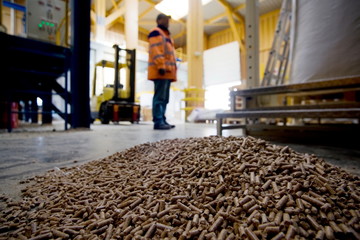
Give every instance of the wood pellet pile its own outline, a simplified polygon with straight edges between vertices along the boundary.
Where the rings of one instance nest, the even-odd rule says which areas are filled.
[[[331,165],[312,155],[298,153],[287,147],[272,145],[262,140],[253,138],[223,137],[212,137],[165,140],[153,143],[142,144],[100,160],[93,161],[81,166],[50,171],[46,175],[33,178],[34,182],[23,191],[23,199],[18,202],[4,198],[7,204],[0,214],[0,239],[191,239],[360,239],[360,178]]]

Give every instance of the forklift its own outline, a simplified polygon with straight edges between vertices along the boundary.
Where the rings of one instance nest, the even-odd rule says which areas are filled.
[[[102,60],[95,65],[95,70],[91,103],[91,112],[92,120],[99,119],[102,124],[109,124],[109,122],[117,123],[121,121],[128,121],[132,123],[139,123],[140,117],[140,104],[135,103],[135,76],[136,50],[124,49],[120,48],[118,45],[114,45],[115,53],[115,61],[113,62]],[[115,76],[114,77],[114,84],[108,84],[103,87],[103,93],[96,97],[96,70],[100,65],[103,69],[106,67],[114,69]],[[120,68],[127,68],[129,75],[127,78],[129,84],[129,89],[124,90],[124,85],[120,83]],[[119,63],[120,57],[120,51],[126,51],[126,63]]]

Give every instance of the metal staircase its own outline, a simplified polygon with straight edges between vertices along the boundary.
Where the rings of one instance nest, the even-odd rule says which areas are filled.
[[[71,115],[68,111],[68,104],[71,104],[71,95],[68,84],[68,72],[70,68],[70,61],[71,53],[70,49],[43,42],[0,33],[0,51],[2,54],[0,58],[0,71],[3,77],[1,79],[2,88],[0,90],[0,101],[5,102],[32,102],[33,107],[29,109],[24,109],[24,114],[31,115],[31,121],[35,124],[38,120],[38,107],[33,103],[39,96],[43,101],[43,105],[41,110],[42,118],[42,123],[52,123],[52,114],[56,113],[65,120],[65,130],[70,121]],[[59,95],[64,103],[64,109],[60,109],[52,103],[52,95]],[[63,76],[65,84],[62,85],[56,80]],[[14,113],[21,113],[19,112],[14,112],[9,109],[8,116]],[[11,131],[10,121],[8,121],[8,131]]]

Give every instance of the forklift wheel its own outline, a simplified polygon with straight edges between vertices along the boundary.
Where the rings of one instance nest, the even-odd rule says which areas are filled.
[[[99,114],[99,118],[102,124],[109,124],[109,120],[110,121],[108,117],[107,110],[106,102],[104,103],[102,103],[100,107]]]

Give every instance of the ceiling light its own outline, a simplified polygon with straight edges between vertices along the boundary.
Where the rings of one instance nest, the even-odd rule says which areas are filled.
[[[155,6],[157,10],[167,15],[170,15],[172,19],[176,20],[180,19],[188,14],[188,6],[189,0],[164,0]],[[211,1],[212,0],[202,0],[202,5],[205,5]]]

